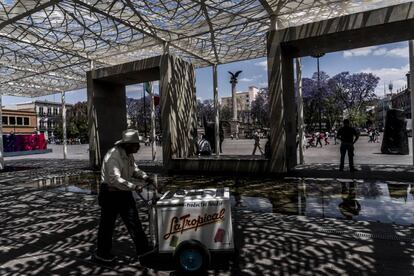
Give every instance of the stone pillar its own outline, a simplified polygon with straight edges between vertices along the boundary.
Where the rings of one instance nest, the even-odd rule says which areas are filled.
[[[98,153],[90,153],[90,157],[92,154],[100,159],[94,161],[98,167],[102,164],[102,160],[108,150],[114,146],[114,142],[122,138],[122,133],[127,127],[126,104],[125,85],[111,82],[107,82],[99,80],[92,80],[92,85],[88,85],[88,104],[91,103],[94,107],[89,116],[93,124],[88,127],[96,129],[95,137],[90,137],[90,140],[93,139],[93,143],[98,146],[96,149]]]
[[[284,125],[286,137],[286,163],[288,171],[293,169],[297,164],[297,127],[296,114],[297,110],[296,107],[294,81],[294,67],[293,58],[289,50],[282,50],[282,77],[283,97],[284,119]]]
[[[299,142],[299,162],[300,164],[304,164],[304,154],[303,150],[304,146],[303,140],[304,136],[304,126],[303,109],[303,105],[302,84],[302,75],[301,60],[300,58],[296,58],[296,73],[297,89],[298,93],[297,94],[298,106],[297,110],[298,114],[298,124],[299,138],[298,136]]]
[[[195,154],[196,150],[197,120],[197,102],[195,90],[195,78],[194,69],[192,65],[186,62],[181,59],[171,55],[163,55],[160,67],[160,85],[162,129],[163,145],[163,161],[164,167],[169,167],[173,158],[186,158]]]
[[[220,149],[219,120],[219,110],[218,95],[218,91],[217,70],[217,65],[215,64],[212,66],[213,70],[213,94],[214,98],[215,118],[215,151],[217,158],[220,154]],[[232,87],[233,89],[233,85],[232,83]],[[234,89],[235,91],[235,86]],[[235,93],[234,96],[235,98]],[[234,99],[233,102],[234,104]],[[236,110],[237,112],[237,107]]]
[[[286,160],[286,134],[284,124],[284,109],[283,98],[282,75],[282,51],[280,43],[281,38],[279,37],[280,33],[274,30],[273,30],[268,33],[267,45],[268,53],[267,61],[268,65],[269,94],[270,122],[271,122],[270,129],[271,150],[270,169],[272,172],[283,173],[287,171]]]
[[[92,90],[93,88],[93,80],[90,72],[87,72],[87,85],[88,107],[88,115],[89,137],[89,154],[90,166],[95,169],[98,169],[100,165],[100,161],[99,140],[98,131],[96,121],[96,109],[94,105],[92,96],[93,94]],[[94,63],[92,59],[90,62],[90,70],[94,70]]]
[[[65,97],[65,93],[64,90],[61,94],[62,108],[62,120],[63,138],[63,159],[66,160],[67,158],[67,137],[66,118],[66,112]]]
[[[411,131],[412,141],[411,145],[412,151],[413,165],[414,167],[414,132],[413,128],[414,122],[413,117],[414,119],[414,94],[413,90],[414,76],[414,40],[410,40],[409,43],[409,53],[410,73],[410,81],[408,86],[410,87],[411,99]]]
[[[0,92],[0,170],[2,170],[5,168],[4,159],[4,155],[3,138],[3,134],[2,117],[2,95]]]

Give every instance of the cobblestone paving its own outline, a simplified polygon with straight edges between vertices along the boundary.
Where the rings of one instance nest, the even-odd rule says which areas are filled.
[[[85,161],[40,160],[16,161],[6,163],[21,170],[0,173],[0,275],[168,275],[169,271],[158,271],[141,267],[139,263],[130,258],[135,252],[124,227],[120,224],[115,234],[114,253],[120,257],[118,262],[112,266],[104,266],[94,263],[90,257],[95,248],[99,210],[94,189],[72,190],[63,183],[74,181],[82,181],[85,172],[90,172]],[[210,275],[400,275],[414,275],[414,227],[363,221],[353,221],[256,212],[237,207],[233,209],[233,221],[238,255],[226,270],[209,270]],[[149,231],[145,209],[140,208],[140,214],[145,231]],[[182,180],[178,176],[173,178],[179,183],[201,181],[206,178],[197,180],[190,177]]]

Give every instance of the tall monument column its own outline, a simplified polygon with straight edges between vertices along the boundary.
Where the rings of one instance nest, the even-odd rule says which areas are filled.
[[[231,127],[231,132],[234,133],[235,133],[235,138],[238,139],[239,132],[238,127],[237,108],[236,88],[237,80],[237,79],[239,75],[242,71],[238,71],[235,73],[233,73],[229,71],[230,76],[231,74],[230,82],[232,86],[232,105],[233,117],[231,123],[230,121]]]
[[[238,71],[235,73],[233,73],[229,71],[229,72],[231,75],[230,84],[231,82],[232,88],[232,103],[233,117],[233,121],[237,121],[237,107],[236,90],[237,78],[242,71]]]

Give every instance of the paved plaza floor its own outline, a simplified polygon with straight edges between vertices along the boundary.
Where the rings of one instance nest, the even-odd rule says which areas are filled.
[[[363,137],[357,144],[357,165],[362,170],[353,174],[348,172],[338,173],[334,156],[338,146],[331,145],[320,149],[313,148],[306,151],[306,162],[313,159],[313,163],[298,167],[296,175],[280,180],[266,179],[262,177],[247,177],[237,181],[231,178],[187,176],[159,176],[160,181],[182,187],[197,185],[208,187],[219,185],[230,186],[232,190],[232,206],[235,243],[238,249],[236,257],[224,269],[212,267],[209,271],[209,275],[414,275],[414,227],[412,223],[414,195],[413,175],[414,171],[407,156],[385,156],[377,153],[379,148],[364,142]],[[118,262],[112,266],[103,266],[92,261],[91,256],[95,249],[99,209],[97,202],[96,189],[89,185],[99,181],[99,175],[89,170],[87,158],[87,145],[73,145],[68,148],[69,160],[58,159],[61,153],[56,145],[50,154],[6,158],[6,170],[0,173],[0,275],[167,275],[171,272],[144,268],[134,258],[134,249],[125,229],[119,221],[114,241],[114,253],[119,256]],[[358,218],[348,219],[342,217],[338,204],[343,198],[342,183],[358,186],[357,198],[363,208]],[[144,230],[148,233],[148,221],[145,208],[137,201]],[[378,162],[358,159],[361,153],[372,153]],[[239,140],[247,153],[251,150],[251,140]],[[236,141],[226,140],[228,152],[232,146],[236,152]],[[141,156],[151,157],[149,147],[145,147]],[[149,162],[138,158],[138,162],[144,167]],[[333,156],[330,164],[325,156]],[[242,203],[236,205],[237,196]]]
[[[381,143],[368,143],[368,136],[361,136],[355,146],[355,164],[365,165],[378,164],[403,165],[413,165],[411,142],[411,136],[409,139],[409,145],[410,155],[403,155],[381,154]],[[332,139],[330,139],[330,144],[322,147],[312,147],[304,150],[305,164],[321,164],[325,163],[332,164],[339,164],[339,144],[335,145]],[[254,145],[254,139],[225,139],[222,146],[223,151],[222,156],[232,156],[239,155],[247,158],[252,156]],[[48,159],[63,158],[63,146],[50,144],[47,148],[52,149],[51,153],[11,157],[7,157],[6,160],[37,159]],[[68,145],[67,158],[72,159],[88,160],[89,156],[89,145],[83,144],[81,145]],[[152,160],[152,148],[149,146],[142,146],[138,154],[135,155],[135,159],[146,161]],[[156,160],[162,161],[162,147],[156,146]],[[261,139],[261,146],[263,150],[267,139]],[[260,156],[260,152],[256,150],[256,157]]]

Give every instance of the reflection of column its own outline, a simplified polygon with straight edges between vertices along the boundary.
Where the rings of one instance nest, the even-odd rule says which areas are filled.
[[[304,146],[303,142],[304,134],[304,129],[303,124],[304,126],[303,111],[303,106],[302,85],[302,79],[301,74],[302,76],[301,60],[300,58],[296,58],[296,70],[297,76],[296,74],[298,97],[297,95],[298,101],[298,130],[299,138],[298,136],[299,142],[299,162],[300,164],[304,164],[304,154],[303,150]]]
[[[2,122],[2,95],[0,92],[0,170],[3,170],[4,168],[4,159],[3,155],[4,151],[3,144],[3,134],[2,127],[3,129]]]
[[[410,85],[409,85],[411,93],[411,118],[412,146],[412,150],[413,166],[414,164],[414,132],[413,128],[414,122],[413,117],[414,119],[414,92],[412,92],[414,89],[414,41],[410,39],[409,44],[409,51],[410,71]]]

